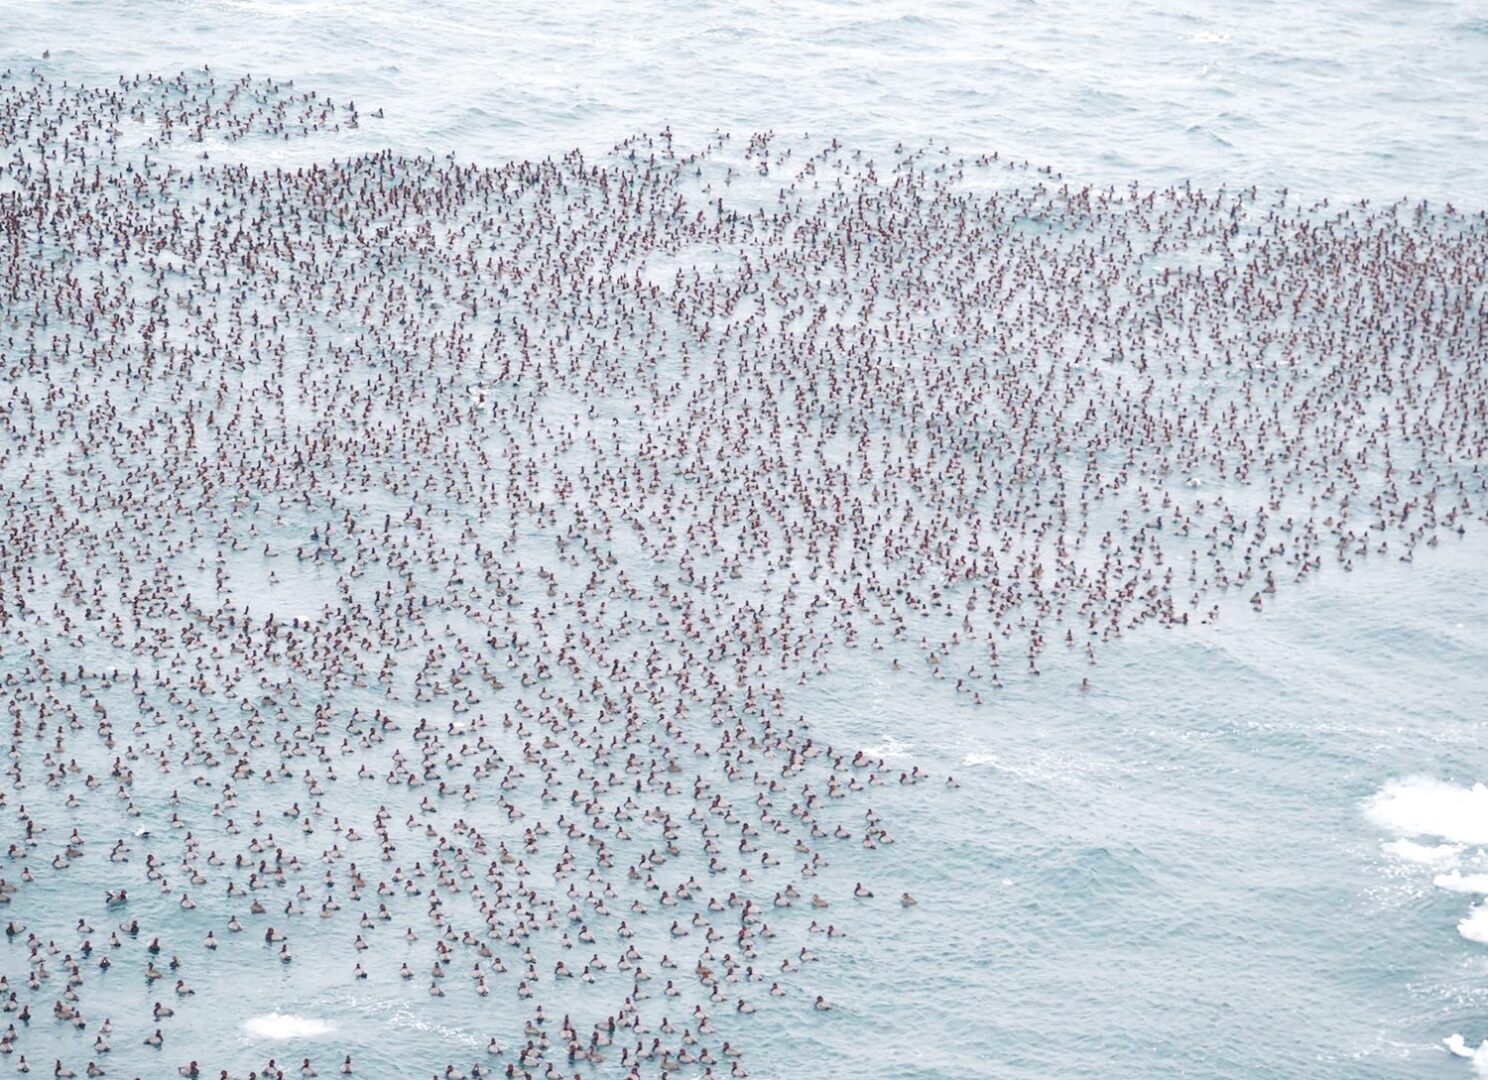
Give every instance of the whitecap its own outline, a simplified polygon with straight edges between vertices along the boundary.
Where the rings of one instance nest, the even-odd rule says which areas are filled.
[[[1386,854],[1407,862],[1438,866],[1455,864],[1462,851],[1461,845],[1442,844],[1428,846],[1408,839],[1399,839],[1381,844],[1381,850]]]
[[[910,747],[894,736],[889,734],[882,745],[862,748],[862,752],[869,757],[886,759],[901,758],[906,758],[910,756]]]
[[[966,754],[963,760],[963,764],[967,766],[992,765],[998,764],[998,759],[995,754],[974,752]]]
[[[1433,879],[1433,883],[1436,887],[1455,892],[1488,894],[1488,873],[1462,875],[1457,869],[1453,869],[1449,873],[1439,874]]]
[[[1459,1057],[1470,1059],[1474,1068],[1476,1075],[1480,1077],[1488,1077],[1488,1040],[1482,1041],[1476,1049],[1469,1047],[1460,1033],[1455,1033],[1443,1040],[1449,1051]]]
[[[243,1023],[243,1029],[251,1036],[276,1040],[318,1037],[329,1033],[335,1029],[330,1021],[273,1012],[250,1018]]]
[[[1388,782],[1368,803],[1366,811],[1371,820],[1399,836],[1434,836],[1455,843],[1488,844],[1488,787],[1479,782],[1469,787],[1418,776]]]
[[[1472,908],[1468,916],[1458,923],[1458,930],[1460,935],[1467,940],[1482,944],[1488,944],[1488,904],[1480,903]]]

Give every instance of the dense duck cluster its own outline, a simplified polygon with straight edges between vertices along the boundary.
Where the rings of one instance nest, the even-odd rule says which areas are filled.
[[[901,882],[876,877],[874,853],[894,840],[872,790],[930,778],[818,737],[793,696],[845,650],[918,643],[924,663],[902,679],[946,678],[995,724],[1002,683],[1035,675],[1051,649],[1093,666],[1113,638],[1216,619],[1227,595],[1263,609],[1277,589],[1369,560],[1409,560],[1485,520],[1487,219],[1421,203],[1300,203],[1286,191],[1087,188],[1022,163],[902,147],[875,157],[831,142],[718,136],[687,152],[666,132],[623,142],[609,155],[482,166],[383,153],[276,166],[274,148],[363,124],[356,107],[270,81],[195,74],[78,88],[14,70],[0,79],[0,684],[8,730],[0,1051],[24,1072],[103,1076],[119,1043],[159,1052],[152,1075],[227,1076],[208,1047],[172,1032],[192,1010],[231,1008],[232,985],[193,984],[208,956],[319,989],[393,978],[428,996],[490,998],[478,1053],[415,1068],[436,1077],[745,1076],[754,1011],[831,1009],[810,974],[863,904],[917,905]],[[254,1078],[357,1072],[357,1062],[294,1056],[256,1068]],[[812,879],[837,858],[864,869],[850,895],[823,895]],[[89,996],[111,980],[137,986],[128,1015],[99,1015]],[[72,882],[60,913],[29,898],[59,876]],[[303,938],[341,970],[297,967]]]

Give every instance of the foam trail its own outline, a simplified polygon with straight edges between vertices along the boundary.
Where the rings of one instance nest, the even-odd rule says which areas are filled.
[[[1488,894],[1488,873],[1462,875],[1459,870],[1453,869],[1449,873],[1439,874],[1433,879],[1433,883],[1436,887],[1455,892]]]
[[[1475,1074],[1479,1077],[1488,1077],[1488,1040],[1482,1041],[1476,1049],[1469,1047],[1460,1033],[1455,1033],[1443,1040],[1449,1051],[1456,1056],[1469,1059],[1472,1063]]]
[[[1406,839],[1399,839],[1394,841],[1382,843],[1381,850],[1386,854],[1408,862],[1438,866],[1455,864],[1462,850],[1461,845],[1442,844],[1431,846],[1425,845]]]
[[[1488,944],[1488,904],[1480,903],[1472,908],[1468,916],[1458,923],[1458,929],[1461,936],[1468,940],[1483,944]]]
[[[243,1029],[251,1036],[276,1040],[317,1037],[330,1033],[334,1028],[333,1024],[324,1020],[273,1012],[250,1018],[243,1023]]]
[[[1399,836],[1434,836],[1451,842],[1477,845],[1488,844],[1488,786],[1478,783],[1469,787],[1418,776],[1388,782],[1368,803],[1366,811],[1371,820]]]
[[[910,746],[893,735],[887,735],[881,745],[862,748],[862,752],[869,757],[886,759],[904,759],[910,757]]]

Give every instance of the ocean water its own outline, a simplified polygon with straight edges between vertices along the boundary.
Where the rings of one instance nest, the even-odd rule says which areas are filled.
[[[1488,791],[1488,538],[1480,526],[1414,558],[1328,567],[1252,612],[1241,596],[1225,600],[1217,624],[1140,629],[1105,647],[1095,668],[1059,649],[981,708],[927,673],[918,638],[840,648],[789,699],[819,740],[931,774],[930,782],[874,789],[870,801],[897,841],[870,853],[847,843],[811,883],[833,906],[778,913],[781,938],[821,953],[782,1007],[714,1019],[757,1077],[1175,1076],[1404,1077],[1488,1075],[1488,1060],[1467,1060],[1488,1031]],[[282,145],[210,145],[215,159],[300,164],[384,148],[487,164],[602,152],[636,132],[670,127],[685,146],[766,129],[888,154],[900,142],[1047,164],[1074,183],[1288,187],[1312,199],[1423,198],[1481,210],[1488,171],[1488,18],[1473,3],[1239,4],[1184,13],[1159,4],[976,4],[568,5],[261,3],[103,5],[36,2],[7,5],[0,65],[88,83],[209,66],[224,80],[249,72],[357,103],[363,126]],[[169,929],[195,997],[176,1001],[161,1052],[139,1045],[147,1001],[168,998],[129,970],[89,976],[81,999],[94,1026],[80,1034],[38,1011],[18,1046],[38,1073],[60,1058],[81,1075],[99,1017],[115,1018],[109,1076],[172,1076],[188,1060],[241,1077],[273,1057],[294,1067],[308,1055],[324,1076],[348,1053],[364,1077],[424,1076],[479,1059],[490,1036],[520,1046],[527,1009],[502,982],[486,1000],[460,989],[436,1000],[395,972],[427,948],[379,940],[365,982],[350,979],[349,903],[335,920],[302,917],[289,929],[296,960],[281,965],[257,925],[213,953],[197,946],[209,927],[225,940],[216,878],[193,912],[131,883],[140,922]],[[133,796],[143,815],[124,823],[116,806],[73,809],[38,779],[12,794],[59,840],[72,828],[104,838],[64,873],[33,857],[35,877],[3,914],[71,950],[80,917],[102,938],[119,919],[100,903],[119,875],[100,848],[132,827],[136,879],[146,850],[177,851],[169,818],[179,812],[207,850],[233,843],[184,779],[138,765]],[[235,600],[287,620],[338,602],[334,571],[281,566],[289,586],[272,589],[246,555],[231,566]],[[400,827],[424,792],[337,784],[325,796],[327,811],[362,823],[383,803]],[[603,982],[541,990],[550,1014],[606,1007],[615,990]],[[528,565],[550,564],[557,529],[521,538]],[[28,968],[20,937],[0,951],[0,973],[19,984]],[[666,920],[636,920],[648,955],[667,949]],[[254,796],[268,817],[305,795],[288,786]],[[265,534],[287,549],[310,529],[308,513]],[[0,675],[26,668],[26,647],[6,636]],[[117,658],[88,642],[69,660],[102,670]],[[104,774],[112,756],[96,743],[79,749],[84,768]],[[848,931],[829,944],[806,930],[813,917]],[[706,872],[690,852],[666,877]],[[828,1014],[798,1006],[818,993],[835,1004]],[[856,881],[873,885],[873,903],[850,899]],[[662,574],[637,547],[623,561]],[[125,684],[100,695],[135,707]],[[22,839],[8,807],[5,844]]]
[[[1488,18],[1472,0],[1199,4],[1055,2],[944,2],[724,4],[600,2],[570,5],[279,0],[112,4],[20,0],[7,6],[4,49],[17,62],[33,62],[50,49],[52,72],[94,80],[147,72],[170,74],[200,66],[286,78],[387,113],[386,123],[366,132],[368,145],[483,161],[547,157],[577,146],[592,154],[634,133],[670,126],[689,145],[716,131],[833,135],[859,148],[941,141],[964,153],[1002,152],[1098,185],[1144,182],[1287,186],[1317,197],[1428,197],[1481,205],[1488,139],[1478,118],[1488,97]]]

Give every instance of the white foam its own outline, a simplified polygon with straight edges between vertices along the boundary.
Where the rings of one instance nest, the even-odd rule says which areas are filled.
[[[1436,887],[1455,892],[1488,894],[1488,873],[1462,875],[1459,870],[1453,869],[1449,873],[1439,874],[1432,881]]]
[[[1468,916],[1458,923],[1458,930],[1460,935],[1467,940],[1482,944],[1488,944],[1488,904],[1480,903],[1472,908]]]
[[[1469,1047],[1461,1034],[1455,1033],[1443,1040],[1449,1051],[1456,1056],[1471,1060],[1475,1074],[1479,1077],[1488,1077],[1488,1040],[1482,1041],[1476,1049]]]
[[[886,759],[905,759],[910,757],[910,746],[892,735],[887,735],[883,744],[871,747],[863,747],[862,752],[869,757]]]
[[[1433,866],[1447,866],[1455,864],[1462,850],[1462,846],[1453,844],[1424,845],[1408,839],[1399,839],[1381,844],[1381,850],[1386,854],[1404,861]]]
[[[335,1029],[330,1021],[272,1012],[250,1018],[243,1023],[243,1029],[251,1036],[276,1040],[312,1038],[328,1034]]]
[[[1488,786],[1478,782],[1470,787],[1421,776],[1389,781],[1366,803],[1365,812],[1373,823],[1394,833],[1399,839],[1381,844],[1383,852],[1409,862],[1450,869],[1433,877],[1434,886],[1457,893],[1488,893],[1488,873],[1464,874],[1456,867],[1464,846],[1488,844]],[[1471,1061],[1475,1076],[1488,1080],[1488,1039],[1472,1049],[1460,1033],[1442,1040],[1452,1054]],[[1488,902],[1479,902],[1457,925],[1460,936],[1468,941],[1488,945]],[[1434,837],[1447,842],[1432,845],[1420,844],[1406,837]]]
[[[995,754],[985,753],[967,753],[963,760],[963,764],[967,766],[994,765],[998,764],[998,759]]]
[[[1399,836],[1434,836],[1451,842],[1477,845],[1488,844],[1488,787],[1479,782],[1469,787],[1418,776],[1388,782],[1367,804],[1366,811],[1371,820]]]

